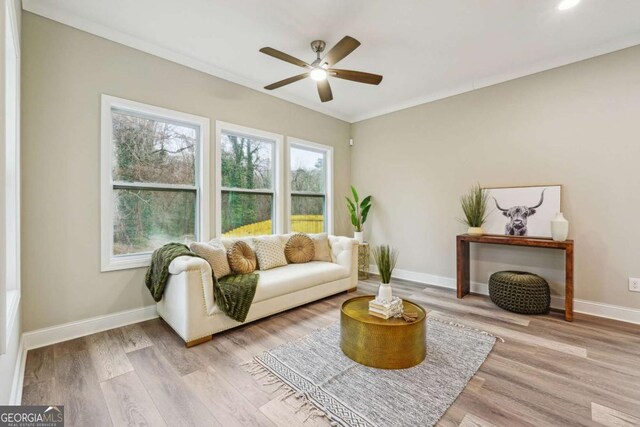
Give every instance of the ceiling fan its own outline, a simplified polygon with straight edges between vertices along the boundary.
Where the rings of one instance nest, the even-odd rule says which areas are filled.
[[[319,57],[326,47],[326,43],[321,40],[316,40],[311,43],[311,47],[318,57],[310,64],[285,53],[269,47],[265,47],[259,50],[265,54],[301,67],[307,69],[307,72],[276,82],[264,87],[268,90],[273,90],[300,80],[310,77],[317,82],[318,92],[322,102],[332,101],[333,97],[331,88],[327,79],[329,76],[362,83],[377,85],[382,81],[383,76],[364,72],[331,68],[336,64],[343,59],[360,46],[360,42],[349,36],[344,36],[323,58]]]

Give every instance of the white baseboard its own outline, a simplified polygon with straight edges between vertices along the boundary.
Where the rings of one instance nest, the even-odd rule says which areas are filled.
[[[640,309],[614,305],[593,301],[574,299],[574,312],[580,313],[627,322],[631,323],[640,324]],[[451,277],[441,276],[401,269],[394,269],[393,276],[395,278],[456,290],[456,279]],[[471,282],[471,292],[484,295],[488,295],[488,284],[477,282]],[[563,310],[565,297],[551,296],[551,307]],[[370,271],[377,271],[376,265],[370,265]]]
[[[139,308],[95,317],[36,330],[24,333],[22,338],[25,351],[57,343],[103,331],[159,317],[158,316],[155,305],[152,305]]]

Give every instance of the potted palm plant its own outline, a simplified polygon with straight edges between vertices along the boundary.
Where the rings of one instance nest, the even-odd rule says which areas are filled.
[[[353,199],[346,197],[347,202],[347,206],[349,210],[352,224],[355,228],[354,237],[360,243],[364,243],[364,235],[363,226],[367,218],[371,205],[371,197],[370,195],[361,200],[358,193],[352,185],[351,188]]]
[[[390,246],[388,245],[380,245],[372,249],[373,257],[376,263],[380,277],[380,284],[377,299],[384,301],[391,301],[392,297],[392,291],[390,283],[393,270],[395,267],[398,256],[398,251]]]
[[[473,235],[482,235],[483,233],[482,225],[486,222],[488,206],[488,193],[481,188],[480,184],[477,184],[470,188],[468,192],[462,196],[460,200],[462,209],[464,214],[464,218],[461,221],[469,227],[467,233]]]

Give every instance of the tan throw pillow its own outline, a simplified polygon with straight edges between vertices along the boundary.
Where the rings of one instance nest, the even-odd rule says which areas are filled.
[[[315,246],[313,241],[310,237],[303,233],[299,233],[292,236],[287,242],[285,248],[285,255],[288,262],[293,263],[305,263],[311,261],[315,254]]]
[[[239,274],[246,274],[255,271],[257,262],[255,253],[247,243],[243,241],[237,241],[230,246],[227,253],[229,264],[233,272]]]
[[[314,246],[314,256],[311,260],[318,261],[332,262],[330,249],[328,237],[327,233],[322,233],[318,234],[309,234],[308,236],[313,240]]]
[[[207,243],[192,242],[190,246],[192,252],[206,260],[211,266],[214,276],[219,279],[227,275],[231,274],[231,269],[228,262],[226,250],[222,247],[217,247]]]
[[[215,238],[211,240],[207,243],[211,246],[225,249],[225,251],[228,249],[223,243],[221,239],[217,238]]]
[[[287,260],[285,256],[284,247],[279,236],[266,236],[254,239],[254,244],[260,270],[266,270],[277,267],[287,265]]]

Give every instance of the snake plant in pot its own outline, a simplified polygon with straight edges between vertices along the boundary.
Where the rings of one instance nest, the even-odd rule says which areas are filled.
[[[468,192],[462,196],[460,200],[462,209],[464,214],[464,218],[460,220],[469,227],[467,233],[471,235],[482,235],[483,231],[482,226],[486,221],[488,213],[488,200],[489,196],[487,192],[483,190],[479,183],[470,188]]]
[[[373,248],[372,251],[373,257],[376,263],[380,277],[380,284],[377,299],[384,301],[391,301],[392,297],[392,291],[390,283],[392,273],[397,261],[398,255],[398,251],[389,245],[380,245]]]
[[[348,211],[349,209],[352,224],[355,228],[354,237],[360,243],[364,243],[364,235],[363,226],[367,218],[371,205],[371,195],[367,196],[361,200],[358,193],[352,185],[351,188],[353,199],[346,197],[347,205]]]

